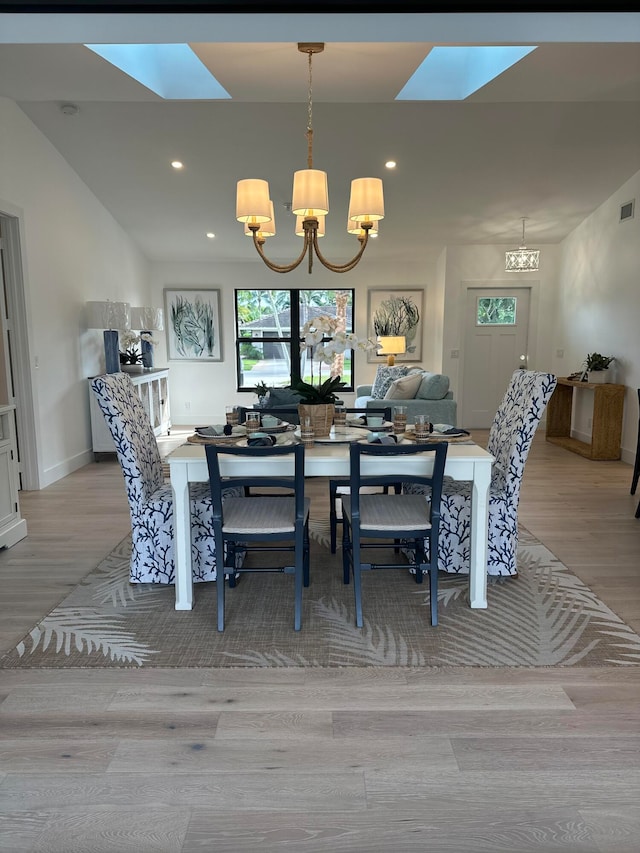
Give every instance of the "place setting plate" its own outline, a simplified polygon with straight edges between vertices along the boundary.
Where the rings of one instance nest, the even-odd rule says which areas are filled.
[[[385,446],[393,447],[395,443],[395,445],[404,445],[413,444],[416,442],[404,436],[397,440],[392,444],[385,444]],[[372,445],[376,445],[379,443],[375,441],[371,441],[367,438],[360,437],[357,441],[358,443]]]
[[[279,434],[292,431],[296,429],[298,425],[294,424],[284,421],[280,421],[279,424],[273,427],[260,426],[258,431],[263,432],[269,434]]]
[[[383,421],[382,425],[378,426],[371,426],[366,424],[364,418],[354,418],[352,419],[348,417],[345,425],[350,429],[354,428],[358,429],[362,429],[379,432],[390,432],[393,428],[393,423],[389,421]]]
[[[319,444],[349,444],[362,438],[363,434],[361,429],[351,429],[349,427],[337,429],[332,428],[328,436],[314,436],[314,443]]]
[[[246,437],[246,430],[240,431],[242,428],[236,427],[237,432],[227,435],[223,433],[218,433],[215,427],[197,427],[194,434],[187,437],[187,442],[197,444],[234,444]]]

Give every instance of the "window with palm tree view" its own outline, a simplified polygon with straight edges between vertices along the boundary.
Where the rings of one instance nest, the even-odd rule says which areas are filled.
[[[297,290],[235,290],[236,322],[236,351],[238,390],[254,391],[263,384],[270,387],[284,387],[301,380],[315,384],[330,377],[341,376],[345,391],[354,389],[354,357],[351,349],[333,354],[330,364],[315,354],[317,346],[332,340],[331,332],[326,332],[315,346],[305,344],[305,323],[309,327],[317,317],[328,317],[330,322],[326,325],[338,333],[353,333],[353,324],[355,291],[351,289],[339,290]]]

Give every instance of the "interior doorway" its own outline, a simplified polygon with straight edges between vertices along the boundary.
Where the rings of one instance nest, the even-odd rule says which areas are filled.
[[[468,283],[463,289],[462,380],[459,421],[466,428],[489,428],[514,371],[520,368],[527,368],[530,356],[532,287],[530,283],[513,285]]]
[[[37,450],[33,394],[30,367],[26,308],[20,236],[20,218],[2,211],[3,203],[0,209],[0,319],[1,323],[0,390],[3,402],[14,404],[18,457],[19,489],[36,490],[40,488],[37,458]]]

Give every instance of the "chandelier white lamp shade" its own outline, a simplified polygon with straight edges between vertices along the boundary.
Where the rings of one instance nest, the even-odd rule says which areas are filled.
[[[348,219],[360,222],[377,221],[384,218],[384,205],[382,181],[378,178],[368,178],[352,179]]]
[[[105,373],[120,373],[119,348],[119,330],[125,330],[130,329],[130,316],[131,308],[130,303],[110,301],[93,301],[87,302],[87,327],[93,329],[103,329],[103,334],[105,357]]]
[[[387,365],[392,367],[395,363],[395,357],[406,352],[406,336],[378,336],[377,340],[379,345],[377,352],[378,355],[382,355],[387,357]]]
[[[162,309],[150,307],[132,307],[131,312],[131,328],[140,330],[140,343],[143,367],[149,369],[153,368],[153,343],[151,339],[151,335],[152,331],[162,331],[164,328],[164,318]]]
[[[517,250],[507,250],[505,254],[505,271],[510,272],[531,272],[539,270],[539,262],[540,250],[528,249],[525,244],[525,222],[528,217],[522,217],[522,242],[520,246]]]
[[[271,217],[269,202],[269,186],[267,181],[260,179],[243,179],[237,182],[236,211],[236,217],[237,221],[254,225],[270,221]]]
[[[298,43],[298,51],[307,54],[309,74],[307,140],[307,169],[299,170],[294,172],[291,212],[297,216],[295,234],[304,238],[304,244],[299,257],[289,264],[277,265],[267,258],[263,249],[265,238],[272,235],[262,228],[263,223],[273,220],[273,205],[269,214],[270,194],[268,182],[261,179],[244,179],[237,182],[236,219],[245,224],[245,233],[249,232],[253,236],[254,246],[267,267],[275,272],[286,273],[295,270],[308,256],[308,273],[312,272],[314,255],[326,269],[338,273],[348,272],[356,266],[365,251],[371,231],[377,221],[384,218],[384,202],[382,181],[378,178],[360,178],[352,181],[349,208],[349,220],[360,223],[356,232],[349,228],[349,233],[355,233],[360,244],[359,251],[351,260],[343,264],[331,263],[318,249],[318,238],[324,235],[324,217],[329,214],[328,185],[326,172],[313,168],[312,87],[312,56],[324,50],[324,43]]]
[[[328,190],[327,176],[326,172],[310,168],[305,170],[299,170],[294,173],[292,203],[292,213],[297,216],[310,217],[325,216],[329,213]]]

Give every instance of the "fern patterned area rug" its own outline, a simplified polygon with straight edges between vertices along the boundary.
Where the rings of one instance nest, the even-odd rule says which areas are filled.
[[[640,663],[640,637],[525,529],[520,530],[519,576],[488,585],[488,610],[471,610],[467,603],[467,577],[441,575],[438,628],[430,627],[428,583],[418,585],[407,570],[368,572],[363,578],[364,628],[355,628],[352,585],[343,585],[340,555],[329,554],[328,521],[312,520],[311,585],[304,591],[302,631],[293,631],[293,577],[279,574],[244,574],[238,586],[227,594],[225,632],[217,632],[215,624],[215,583],[195,584],[195,608],[191,611],[174,611],[174,587],[128,584],[130,542],[127,538],[10,652],[1,659],[0,667],[282,667],[469,666],[498,667],[636,665]]]

